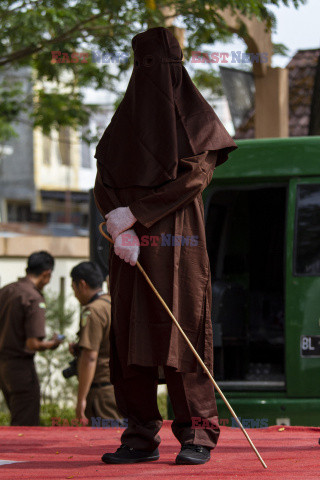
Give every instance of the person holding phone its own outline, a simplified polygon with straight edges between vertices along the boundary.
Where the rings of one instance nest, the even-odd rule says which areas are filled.
[[[26,276],[16,282],[7,285],[0,289],[0,386],[11,415],[11,426],[39,426],[40,396],[40,387],[34,364],[34,356],[36,351],[52,350],[57,348],[61,342],[56,333],[51,340],[45,340],[45,320],[46,306],[42,291],[45,285],[49,283],[54,266],[54,259],[48,252],[41,251],[30,254],[27,263]]]

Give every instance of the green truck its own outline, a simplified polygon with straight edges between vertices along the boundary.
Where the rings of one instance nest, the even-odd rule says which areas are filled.
[[[291,425],[320,426],[320,136],[287,138],[246,140],[237,141],[238,147],[230,156],[228,161],[216,169],[211,182],[203,193],[208,251],[212,278],[212,318],[214,338],[214,377],[245,427],[264,427],[277,424]],[[216,392],[221,425],[236,426],[227,408]],[[174,417],[168,401],[168,417]],[[107,259],[102,262],[107,267]],[[96,225],[102,220],[97,218]]]
[[[231,154],[228,161],[216,169],[211,182],[203,193],[208,249],[212,278],[212,315],[214,338],[214,377],[245,427],[263,427],[276,424],[320,426],[320,137],[296,137],[292,138],[245,140],[237,141],[239,148]],[[232,417],[217,393],[217,399],[221,424],[233,426]]]

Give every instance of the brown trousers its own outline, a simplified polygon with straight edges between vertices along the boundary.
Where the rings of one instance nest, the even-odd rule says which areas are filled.
[[[171,427],[173,433],[181,444],[199,444],[212,449],[216,446],[220,431],[214,389],[206,374],[199,369],[196,373],[178,373],[175,368],[163,366],[169,394],[175,417]],[[162,418],[158,409],[157,402],[158,368],[150,367],[140,367],[137,376],[119,380],[115,384],[115,394],[119,410],[124,417],[128,419],[128,426],[121,436],[121,442],[138,450],[154,451],[161,442],[158,433],[162,425]],[[192,419],[201,417],[210,423],[211,428],[192,428]]]
[[[89,421],[89,426],[95,423],[91,417],[105,419],[120,419],[121,416],[117,408],[114,392],[114,388],[113,385],[107,385],[102,387],[92,387],[89,391],[87,398],[87,404],[85,414]]]
[[[12,358],[10,359],[0,359],[0,388],[2,391],[7,405],[11,414],[11,426],[39,426],[40,396],[40,390],[38,378],[32,358]]]

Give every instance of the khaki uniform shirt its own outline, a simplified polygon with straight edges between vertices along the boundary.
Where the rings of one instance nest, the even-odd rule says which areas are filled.
[[[110,382],[109,358],[110,354],[109,339],[111,316],[111,299],[110,295],[103,293],[86,305],[82,307],[80,322],[80,329],[78,333],[79,337],[78,346],[86,348],[98,352],[97,365],[93,382],[97,383],[106,382]]]
[[[46,307],[43,295],[27,277],[5,286],[0,291],[0,358],[7,358],[25,357],[29,358],[34,356],[34,352],[27,350],[25,346],[26,340],[33,337],[40,339],[45,338],[45,317]]]

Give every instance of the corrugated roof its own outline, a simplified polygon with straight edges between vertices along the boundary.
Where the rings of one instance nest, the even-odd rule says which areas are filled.
[[[286,67],[289,69],[289,137],[302,136],[307,136],[309,132],[309,127],[312,101],[317,67],[320,55],[320,49],[311,49],[307,50],[299,50],[293,57]],[[236,131],[234,139],[245,139],[254,138],[254,111],[252,111],[244,122]]]

